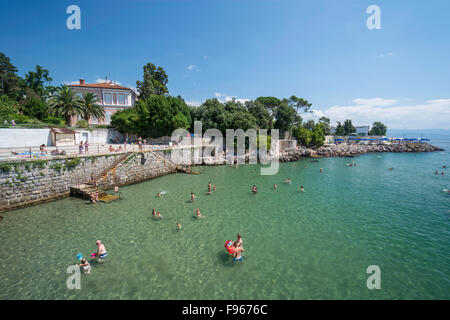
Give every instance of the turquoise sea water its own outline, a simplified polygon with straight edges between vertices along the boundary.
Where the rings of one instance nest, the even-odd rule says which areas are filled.
[[[79,199],[70,198],[1,214],[5,217],[0,224],[0,299],[450,299],[450,196],[442,190],[450,188],[450,142],[434,141],[436,145],[446,148],[444,152],[408,154],[369,154],[354,158],[328,158],[316,163],[310,159],[280,164],[279,174],[272,176],[260,176],[258,165],[242,165],[237,169],[226,166],[200,168],[201,175],[178,174],[166,176],[131,186],[121,188],[122,200],[106,204],[91,205]],[[97,249],[94,242],[101,239],[109,253],[105,263],[92,265],[91,275],[81,275],[81,290],[70,290],[66,288],[67,266],[77,263],[76,256],[80,252],[87,256]],[[243,235],[245,253],[243,262],[233,263],[223,247],[226,240],[235,240],[238,231]],[[381,270],[381,290],[368,290],[366,284],[369,275],[365,272],[369,265],[378,265]],[[206,194],[208,180],[217,185],[217,191],[210,195]],[[161,211],[163,220],[152,220],[151,208]],[[193,217],[197,206],[206,218],[200,220]],[[198,196],[194,203],[189,202],[191,190]],[[259,194],[253,195],[250,190],[255,183]],[[292,186],[282,183],[285,178],[292,178]],[[168,191],[161,199],[155,196],[162,190]],[[434,170],[445,171],[446,175],[435,175]],[[346,167],[354,159],[358,167]],[[177,231],[176,222],[182,223],[182,231]],[[296,191],[301,184],[306,192]]]

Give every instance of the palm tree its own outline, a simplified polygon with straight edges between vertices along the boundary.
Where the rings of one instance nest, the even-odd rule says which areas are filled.
[[[85,121],[86,120],[89,124],[89,120],[92,116],[93,117],[97,119],[103,119],[105,115],[105,111],[102,105],[97,104],[98,100],[97,96],[90,92],[88,92],[83,95],[82,102],[82,115]]]
[[[60,116],[64,116],[66,125],[71,125],[71,116],[76,116],[82,113],[82,101],[70,87],[63,85],[54,95],[49,98],[49,113],[53,115]]]

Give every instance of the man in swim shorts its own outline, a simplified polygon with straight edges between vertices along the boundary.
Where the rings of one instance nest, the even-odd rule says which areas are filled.
[[[233,261],[243,261],[243,257],[241,256],[241,252],[246,252],[242,249],[243,248],[236,245],[238,244],[234,243],[233,248],[234,246]]]
[[[99,262],[102,262],[103,259],[106,258],[107,254],[107,252],[104,245],[102,244],[100,240],[97,240],[96,243],[98,248],[96,256],[97,256]]]

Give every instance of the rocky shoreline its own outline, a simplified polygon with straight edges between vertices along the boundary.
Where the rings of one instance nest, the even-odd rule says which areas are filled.
[[[369,145],[349,144],[329,145],[325,145],[315,150],[303,147],[299,147],[298,149],[286,151],[280,155],[280,162],[290,162],[298,160],[305,157],[351,157],[368,153],[391,152],[403,153],[406,152],[427,152],[444,151],[444,150],[426,143],[409,143],[407,144],[393,144],[389,145],[385,144],[374,145],[376,144]]]

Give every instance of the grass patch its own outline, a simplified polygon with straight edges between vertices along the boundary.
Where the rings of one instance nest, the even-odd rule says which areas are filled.
[[[42,169],[45,168],[47,161],[43,160],[36,160],[34,161],[33,162],[33,166],[34,170],[36,168]]]
[[[7,163],[0,163],[0,171],[5,173],[9,173],[10,172],[12,167],[11,164]]]

